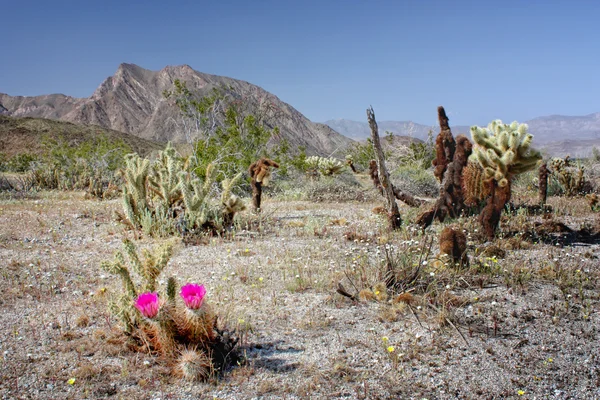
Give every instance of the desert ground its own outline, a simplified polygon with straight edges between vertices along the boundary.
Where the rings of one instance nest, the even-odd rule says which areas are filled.
[[[21,196],[5,195],[0,202],[0,252],[3,265],[0,280],[0,396],[5,399],[78,399],[91,398],[140,399],[249,399],[253,398],[444,399],[462,398],[585,399],[600,398],[600,320],[598,246],[593,236],[579,234],[597,219],[583,199],[551,197],[552,214],[544,218],[519,212],[502,217],[499,239],[489,244],[478,237],[476,216],[450,222],[468,233],[470,266],[451,267],[437,256],[437,236],[442,227],[438,222],[424,232],[411,224],[418,210],[401,205],[404,224],[400,231],[389,231],[386,219],[372,210],[383,203],[373,189],[362,199],[346,201],[303,201],[277,196],[266,198],[261,216],[243,212],[237,230],[227,237],[210,237],[201,243],[186,245],[179,239],[136,238],[138,248],[150,248],[167,240],[175,241],[175,252],[163,274],[162,286],[168,277],[207,285],[207,300],[218,313],[220,324],[237,335],[239,361],[205,383],[188,382],[171,375],[172,366],[155,354],[132,351],[117,321],[107,310],[107,299],[122,288],[119,280],[99,267],[122,247],[122,237],[134,237],[114,219],[114,211],[120,209],[120,200],[101,201],[86,199],[82,192],[42,192]],[[389,292],[380,284],[386,266],[391,263],[403,274],[417,272],[400,293]],[[550,221],[563,221],[573,232],[539,229]],[[354,300],[336,293],[339,282],[351,294],[363,293]]]

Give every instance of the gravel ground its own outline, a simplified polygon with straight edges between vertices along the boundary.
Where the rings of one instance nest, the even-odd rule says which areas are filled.
[[[100,261],[111,259],[127,232],[111,216],[120,205],[119,200],[102,202],[84,199],[81,193],[43,193],[34,199],[0,200],[0,255],[2,262],[0,282],[0,394],[1,398],[70,399],[95,398],[156,399],[346,398],[351,399],[403,398],[454,399],[520,398],[525,399],[600,399],[600,318],[598,248],[596,243],[561,245],[540,242],[521,250],[508,250],[506,257],[482,262],[498,263],[498,274],[486,274],[482,285],[460,284],[460,277],[445,287],[444,295],[462,299],[461,303],[440,311],[423,300],[408,306],[387,300],[355,302],[336,293],[338,281],[352,289],[348,276],[370,273],[381,257],[381,242],[405,252],[441,229],[440,225],[423,235],[408,228],[399,233],[387,232],[384,219],[370,211],[376,204],[364,202],[325,203],[265,201],[265,218],[251,230],[240,230],[229,239],[213,238],[203,245],[189,247],[179,243],[164,275],[206,284],[209,300],[225,323],[241,335],[240,351],[247,361],[230,369],[223,377],[207,383],[187,383],[172,376],[168,363],[150,354],[132,352],[124,345],[118,322],[107,312],[106,299],[120,289],[120,282],[99,268]],[[594,216],[575,211],[565,216],[569,226],[578,226]],[[161,243],[161,239],[143,238],[137,242],[140,248]],[[482,244],[473,239],[470,255],[475,265],[474,253]],[[460,220],[461,227],[475,226],[472,220]],[[374,275],[365,279],[376,284]],[[403,207],[403,215],[414,213]]]

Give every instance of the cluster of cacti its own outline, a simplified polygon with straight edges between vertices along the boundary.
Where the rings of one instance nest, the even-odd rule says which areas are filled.
[[[573,196],[583,193],[586,181],[584,175],[584,166],[574,166],[568,155],[565,159],[557,158],[553,158],[549,164],[549,168],[553,175],[557,179],[567,196]]]
[[[511,196],[511,182],[516,175],[533,169],[542,157],[538,151],[531,149],[533,136],[527,132],[528,128],[527,124],[520,124],[515,121],[510,125],[504,124],[499,120],[495,120],[488,125],[487,129],[475,126],[471,127],[471,134],[476,145],[470,160],[479,162],[483,170],[484,179],[489,187],[489,194],[485,206],[480,215],[480,219],[486,235],[489,239],[493,238],[500,219],[501,213]]]
[[[151,346],[149,350],[157,352],[173,362],[175,373],[186,379],[193,380],[204,380],[213,374],[215,367],[213,360],[217,351],[226,353],[218,355],[231,354],[238,341],[232,338],[225,339],[216,328],[216,315],[205,300],[206,291],[205,286],[191,283],[181,286],[179,293],[182,301],[177,300],[177,283],[174,277],[169,278],[164,296],[159,295],[157,279],[166,266],[172,254],[172,246],[167,244],[154,253],[145,250],[141,259],[132,242],[125,240],[124,247],[129,263],[126,262],[123,253],[117,251],[114,262],[102,262],[102,268],[121,277],[124,289],[123,293],[112,299],[109,305],[110,311],[120,319],[125,333],[133,339],[137,339]],[[131,275],[132,270],[138,275],[142,285],[136,286]]]
[[[251,180],[251,184],[253,195],[253,204],[255,211],[260,212],[262,192],[262,187],[268,185],[271,175],[271,168],[279,168],[279,164],[271,159],[263,158],[250,165],[248,170]]]
[[[337,159],[332,157],[327,158],[318,156],[312,156],[305,159],[305,165],[308,173],[319,174],[325,176],[329,176],[336,175],[342,173],[345,167],[343,163]]]
[[[125,159],[123,194],[124,215],[120,218],[133,229],[141,229],[148,234],[158,235],[173,233],[176,229],[184,233],[209,229],[215,231],[220,231],[231,226],[235,213],[245,208],[242,201],[231,193],[232,187],[239,181],[241,174],[223,181],[223,190],[219,204],[209,197],[215,176],[214,168],[211,164],[207,167],[204,182],[199,178],[193,170],[189,162],[183,160],[170,143],[154,160],[143,158],[136,154],[128,154]]]
[[[463,194],[463,170],[467,165],[468,159],[472,151],[472,145],[468,138],[463,135],[458,135],[455,141],[452,135],[444,108],[440,106],[438,109],[438,118],[440,126],[440,132],[436,141],[436,159],[432,162],[435,167],[435,171],[436,177],[441,180],[440,194],[436,202],[432,208],[423,213],[417,218],[416,223],[424,228],[430,225],[435,218],[442,222],[448,217],[453,218],[459,217],[465,206]]]

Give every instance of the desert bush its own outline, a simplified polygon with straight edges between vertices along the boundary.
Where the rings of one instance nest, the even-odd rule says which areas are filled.
[[[9,158],[5,154],[1,153],[0,156],[0,171],[21,173],[27,171],[31,168],[31,164],[38,160],[38,156],[28,153],[23,153],[15,155]]]
[[[361,201],[365,199],[365,191],[360,184],[352,174],[347,171],[334,177],[329,176],[325,176],[320,179],[304,179],[304,190],[305,196],[303,199],[316,202],[339,201]]]
[[[203,178],[209,164],[213,165],[217,172],[214,178],[218,181],[246,171],[253,162],[261,158],[271,158],[278,162],[285,162],[291,146],[284,140],[279,140],[279,129],[275,125],[280,110],[266,98],[257,99],[251,95],[240,95],[226,87],[215,87],[210,95],[200,98],[187,88],[186,83],[175,79],[173,89],[162,93],[166,99],[174,101],[174,105],[180,109],[181,122],[176,126],[183,131],[188,142],[194,145],[194,155],[190,158],[191,168],[199,178]],[[285,164],[281,173],[288,173]]]
[[[174,365],[173,373],[187,380],[206,380],[221,370],[236,357],[234,351],[238,341],[229,335],[225,338],[217,326],[217,316],[206,300],[206,291],[205,286],[191,283],[179,287],[174,277],[169,277],[166,288],[159,289],[158,278],[166,267],[173,253],[173,245],[167,243],[152,251],[146,249],[139,253],[132,241],[124,240],[123,245],[126,256],[121,252],[117,252],[113,262],[102,262],[101,268],[121,278],[123,289],[109,300],[109,311],[120,320],[124,334],[128,336],[140,351],[157,352],[167,359],[168,364]],[[182,299],[178,302],[177,291]]]
[[[98,198],[112,197],[116,195],[120,178],[116,172],[124,165],[124,155],[131,152],[131,147],[121,140],[110,139],[105,135],[98,135],[93,138],[77,145],[69,144],[65,138],[52,139],[46,138],[42,139],[48,151],[36,160],[30,163],[29,174],[34,186],[39,189],[80,190],[85,190],[92,196]]]
[[[436,196],[439,191],[439,184],[435,178],[431,167],[425,168],[418,164],[409,163],[396,168],[391,174],[391,179],[395,185],[402,188],[413,195],[427,197],[432,196]]]

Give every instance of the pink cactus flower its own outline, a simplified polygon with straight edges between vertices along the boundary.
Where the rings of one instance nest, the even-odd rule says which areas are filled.
[[[139,310],[141,314],[150,319],[153,319],[158,314],[160,307],[160,302],[157,293],[150,292],[139,295],[135,303],[135,307]]]
[[[182,285],[180,294],[186,306],[190,309],[195,310],[199,309],[202,305],[204,297],[206,294],[206,289],[204,285],[192,284],[191,283],[183,286]]]

